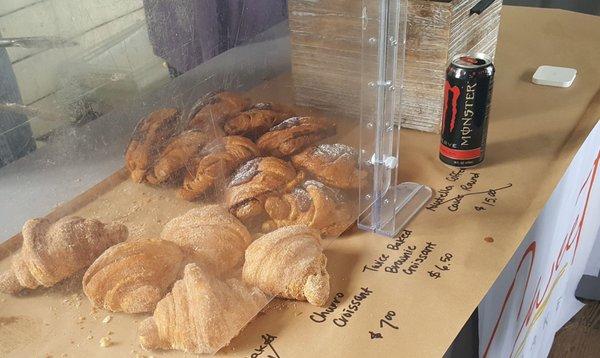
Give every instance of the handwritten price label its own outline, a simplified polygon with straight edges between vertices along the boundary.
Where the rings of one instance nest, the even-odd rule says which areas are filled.
[[[386,313],[384,317],[379,320],[379,328],[382,329],[392,329],[397,330],[400,328],[392,323],[396,315],[396,312],[391,310]],[[372,340],[375,339],[382,339],[384,338],[382,333],[381,332],[369,331],[370,337]]]
[[[447,253],[440,257],[439,262],[439,263],[434,265],[434,269],[428,271],[429,276],[434,279],[438,279],[442,277],[442,273],[446,272],[450,270],[450,262],[453,258],[453,255],[451,253]]]

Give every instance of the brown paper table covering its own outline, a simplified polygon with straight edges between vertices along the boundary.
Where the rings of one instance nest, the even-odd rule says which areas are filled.
[[[454,173],[437,159],[438,136],[410,131],[401,133],[401,179],[427,184],[436,190],[435,199],[409,225],[398,239],[390,239],[353,229],[341,238],[326,242],[331,278],[331,308],[317,308],[304,303],[274,301],[270,308],[253,320],[231,344],[220,352],[221,356],[335,357],[374,356],[439,357],[443,354],[510,258],[529,229],[577,150],[600,116],[599,71],[596,65],[600,59],[600,18],[562,11],[504,7],[497,59],[497,73],[489,135],[487,160],[481,167]],[[18,298],[0,297],[0,354],[4,356],[136,356],[185,356],[179,352],[143,352],[137,343],[136,326],[144,317],[115,314],[109,323],[101,323],[107,312],[93,311],[74,278],[56,288]],[[118,173],[114,179],[117,184],[93,202],[78,210],[79,214],[108,219],[120,218],[130,222],[131,235],[140,237],[157,233],[169,214],[183,213],[192,204],[184,204],[164,189],[151,189],[119,180]],[[575,67],[580,74],[570,89],[535,86],[529,82],[533,71],[541,64]],[[270,93],[273,99],[289,97],[291,88],[289,75],[256,90],[263,95]],[[98,340],[109,333],[114,345],[101,349]],[[9,259],[0,262],[0,268],[7,267]]]

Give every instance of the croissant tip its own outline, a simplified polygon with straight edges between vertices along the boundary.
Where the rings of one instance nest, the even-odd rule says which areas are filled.
[[[330,288],[329,280],[329,276],[326,272],[324,273],[317,274],[308,277],[303,291],[304,295],[309,303],[315,306],[324,306],[329,298]]]
[[[157,326],[155,321],[153,317],[149,317],[142,321],[139,326],[138,332],[139,336],[140,344],[144,349],[148,350],[152,350],[160,347],[160,340]]]
[[[15,294],[21,291],[24,288],[20,284],[16,276],[12,270],[8,270],[0,274],[0,292],[8,294]]]

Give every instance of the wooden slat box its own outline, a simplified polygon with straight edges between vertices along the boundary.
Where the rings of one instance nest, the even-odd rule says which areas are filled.
[[[397,108],[396,118],[401,118],[404,127],[433,132],[439,131],[439,124],[442,114],[444,73],[449,59],[457,53],[466,52],[483,52],[493,57],[496,45],[502,0],[496,0],[480,14],[470,14],[470,10],[481,0],[454,0],[448,1],[408,0],[408,19],[403,104]],[[360,103],[361,29],[362,0],[289,0],[289,11],[292,47],[292,61],[295,92],[297,103],[339,112],[347,116],[358,116]]]

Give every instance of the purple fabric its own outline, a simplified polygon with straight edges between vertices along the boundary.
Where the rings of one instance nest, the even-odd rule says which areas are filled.
[[[185,72],[226,50],[246,42],[267,29],[287,18],[287,0],[144,0],[149,36],[156,55],[162,58],[171,66],[179,72]]]

